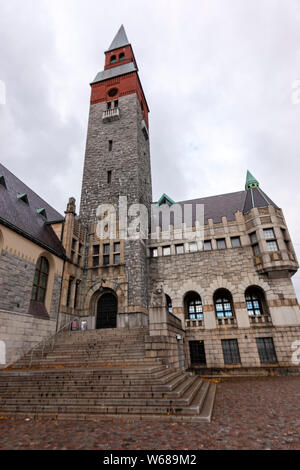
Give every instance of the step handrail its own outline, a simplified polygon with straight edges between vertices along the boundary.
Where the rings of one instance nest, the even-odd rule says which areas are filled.
[[[33,357],[34,352],[38,350],[41,346],[42,348],[42,359],[44,356],[44,351],[46,344],[52,341],[52,345],[51,350],[52,352],[54,348],[55,341],[58,335],[69,327],[69,335],[71,335],[71,326],[74,321],[79,321],[79,319],[77,315],[76,317],[74,317],[62,327],[54,334],[44,339],[32,348],[31,353],[30,359],[29,368],[31,368]]]

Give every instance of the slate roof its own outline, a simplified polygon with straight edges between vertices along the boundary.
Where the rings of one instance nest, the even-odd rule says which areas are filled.
[[[98,73],[95,78],[91,83],[91,84],[100,82],[109,79],[129,73],[133,72],[138,71],[133,62],[128,62],[130,63],[123,64],[119,66],[113,67],[109,69],[107,69]]]
[[[9,227],[24,236],[34,241],[38,244],[61,257],[64,256],[64,250],[59,240],[49,222],[59,221],[63,221],[64,217],[21,181],[5,167],[0,162],[0,176],[4,177],[6,188],[0,183],[0,223]],[[18,197],[18,193],[20,195],[26,194],[28,199],[28,204]],[[47,221],[43,216],[36,211],[39,209],[44,209],[47,216]]]
[[[123,47],[130,44],[127,37],[125,30],[123,25],[122,24],[118,31],[107,52]]]
[[[208,219],[212,219],[214,223],[222,223],[222,217],[226,217],[228,221],[235,221],[235,212],[240,211],[246,213],[254,207],[265,207],[268,205],[272,205],[277,208],[278,206],[259,189],[255,188],[247,191],[241,191],[225,194],[177,202],[183,207],[186,204],[191,204],[192,208],[192,225],[195,225],[196,215],[196,208],[197,204],[204,205],[204,224],[208,224]],[[155,230],[155,226],[161,225],[161,221],[155,220],[154,223],[154,227],[151,228]],[[252,205],[251,190],[254,194],[253,204]],[[171,214],[171,224],[173,219]]]

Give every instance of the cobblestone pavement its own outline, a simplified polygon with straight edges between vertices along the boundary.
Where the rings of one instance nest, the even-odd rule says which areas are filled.
[[[0,450],[25,449],[85,449],[108,450],[159,450],[226,449],[300,449],[300,377],[271,377],[223,382],[218,384],[212,423],[190,424],[147,422],[133,423],[114,421],[83,422],[46,420],[28,421],[17,419],[0,419]]]

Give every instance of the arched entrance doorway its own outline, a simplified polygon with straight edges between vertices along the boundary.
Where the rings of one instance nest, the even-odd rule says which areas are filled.
[[[112,328],[116,328],[117,324],[117,298],[111,293],[105,293],[99,298],[97,305],[96,329]]]

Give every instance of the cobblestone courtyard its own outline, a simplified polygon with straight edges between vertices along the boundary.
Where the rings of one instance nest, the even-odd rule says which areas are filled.
[[[0,450],[42,449],[131,450],[139,450],[232,449],[300,449],[300,377],[270,377],[223,382],[218,384],[216,399],[212,422],[200,424],[173,424],[154,422],[129,423],[114,421],[101,421],[81,422],[44,420],[30,421],[0,418]]]

